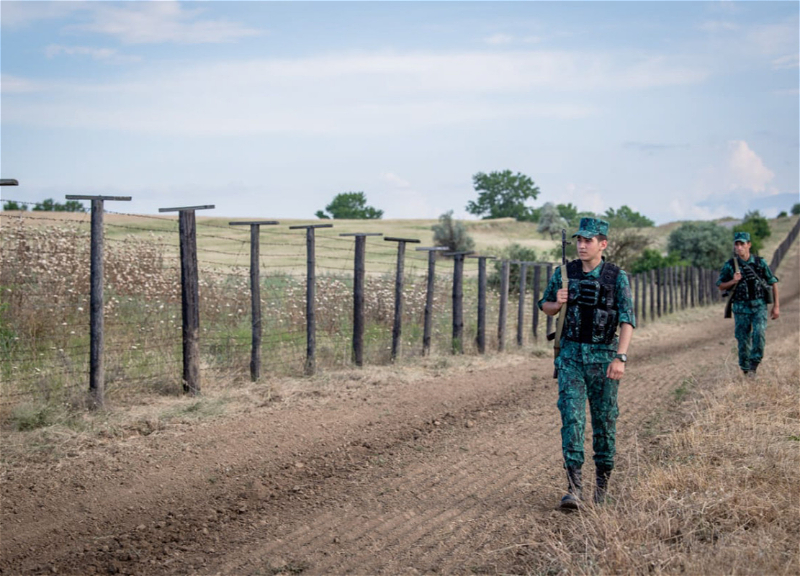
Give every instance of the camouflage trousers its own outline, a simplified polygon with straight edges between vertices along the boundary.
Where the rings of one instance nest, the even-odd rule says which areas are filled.
[[[609,469],[613,469],[615,452],[616,420],[619,413],[617,401],[619,380],[607,379],[606,374],[608,363],[588,364],[573,362],[565,359],[561,361],[558,376],[559,389],[558,406],[562,421],[561,435],[562,439],[562,450],[566,467],[581,467],[584,462],[584,443],[586,423],[586,403],[588,398],[592,423],[594,461],[596,465]]]
[[[748,371],[762,361],[765,345],[765,335],[767,323],[767,315],[766,308],[751,313],[735,313],[735,334],[738,344],[738,351],[739,365],[742,370]]]

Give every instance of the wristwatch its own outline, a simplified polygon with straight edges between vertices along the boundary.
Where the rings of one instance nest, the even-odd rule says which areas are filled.
[[[626,363],[628,358],[626,354],[618,353],[615,356],[615,358],[620,360],[621,362]]]

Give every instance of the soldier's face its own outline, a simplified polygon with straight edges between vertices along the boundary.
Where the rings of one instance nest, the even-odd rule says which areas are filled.
[[[580,236],[576,236],[578,257],[583,261],[592,261],[601,256],[603,251],[607,245],[607,240],[598,240],[598,237],[587,238]]]
[[[751,242],[736,241],[734,245],[737,255],[741,258],[745,260],[749,258],[751,246]]]

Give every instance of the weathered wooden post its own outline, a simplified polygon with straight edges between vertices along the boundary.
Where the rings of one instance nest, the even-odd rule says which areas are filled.
[[[533,285],[533,295],[532,318],[532,333],[534,341],[538,341],[538,326],[540,314],[539,313],[538,302],[540,298],[541,268],[540,264],[534,264]]]
[[[251,241],[250,254],[250,277],[251,299],[251,351],[250,370],[251,380],[255,382],[260,378],[260,369],[261,365],[260,354],[262,335],[260,284],[260,225],[279,225],[278,221],[239,221],[237,222],[229,222],[229,226],[240,226],[249,225]]]
[[[391,361],[395,362],[399,353],[402,325],[404,266],[405,243],[420,243],[419,239],[398,238],[392,237],[385,237],[384,241],[397,242],[397,260],[395,290],[395,304],[391,351]]]
[[[366,236],[382,236],[382,233],[340,233],[339,237],[355,237],[354,273],[353,292],[353,321],[352,354],[353,362],[359,367],[363,366],[363,340],[365,328],[365,320],[364,311],[365,299],[364,294],[365,270]]]
[[[91,200],[90,295],[90,359],[89,390],[92,408],[102,408],[104,404],[104,287],[103,279],[104,271],[104,248],[103,237],[104,201],[131,201],[131,196],[66,195],[67,200]],[[4,186],[17,185],[17,180],[5,180],[0,183]]]
[[[640,281],[641,287],[641,318],[643,322],[646,320],[647,312],[647,273],[646,271],[637,275],[637,277]],[[638,315],[637,320],[638,322]]]
[[[654,273],[653,269],[649,269],[649,285],[650,307],[650,312],[649,316],[652,322],[655,318],[655,304],[654,281]]]
[[[486,292],[487,286],[486,259],[496,259],[496,256],[487,256],[473,255],[468,258],[477,258],[479,267],[478,272],[478,309],[476,343],[479,354],[485,354],[486,320]]]
[[[640,316],[640,298],[639,275],[637,274],[633,276],[633,289],[634,311],[634,316],[636,319],[637,323],[641,323],[643,319]]]
[[[453,257],[454,261],[453,283],[452,296],[453,313],[452,350],[454,354],[459,354],[463,353],[463,268],[465,256],[475,253],[472,251],[464,251],[462,252],[446,252],[445,255]]]
[[[655,269],[656,279],[656,285],[657,303],[656,305],[657,317],[660,318],[662,313],[662,305],[663,297],[662,299],[663,287],[663,273],[662,269]]]
[[[159,212],[179,212],[179,222],[182,300],[183,367],[183,391],[195,395],[200,395],[199,344],[199,281],[197,255],[196,224],[195,211],[205,209],[213,209],[214,205],[165,208],[159,208]]]
[[[553,332],[552,327],[553,320],[553,316],[546,315],[546,335],[549,336]],[[548,286],[553,273],[553,264],[548,262],[546,270],[546,284]]]
[[[315,295],[315,229],[320,228],[331,228],[334,224],[319,224],[315,225],[304,225],[290,226],[289,229],[306,229],[307,263],[306,319],[307,347],[306,361],[304,368],[304,374],[309,376],[314,374],[316,370],[316,358],[315,360],[316,346]]]
[[[430,354],[432,327],[432,321],[434,300],[435,280],[435,274],[436,252],[448,251],[448,247],[417,247],[416,251],[428,252],[428,264],[426,294],[426,302],[424,314],[423,339],[423,348],[422,353],[425,357]]]
[[[695,267],[691,266],[687,268],[688,278],[688,285],[690,300],[690,307],[694,308],[696,304],[696,300],[695,279],[696,276],[695,271]]]
[[[519,264],[520,266],[518,286],[519,290],[517,328],[516,341],[518,346],[522,346],[524,343],[524,336],[523,332],[524,326],[524,319],[525,301],[527,285],[527,267],[530,262],[524,261],[514,261],[511,263]]]
[[[510,262],[503,259],[501,267],[501,279],[500,296],[498,326],[498,351],[504,351],[505,347],[505,340],[507,317],[507,311],[509,288]]]
[[[704,274],[704,269],[700,267],[697,267],[697,296],[698,306],[703,306],[705,303]]]

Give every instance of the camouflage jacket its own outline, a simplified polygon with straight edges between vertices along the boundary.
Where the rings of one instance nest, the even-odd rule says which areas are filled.
[[[582,343],[566,339],[562,333],[560,354],[556,361],[556,367],[560,367],[562,361],[571,361],[586,364],[609,363],[613,360],[618,348],[618,336],[609,344]],[[633,302],[629,280],[627,274],[621,269],[616,280],[615,300],[618,313],[618,324],[627,323],[636,326]],[[537,303],[540,310],[545,302],[555,302],[557,293],[562,284],[560,266],[554,272],[542,297]],[[604,262],[600,263],[597,267],[588,273],[582,272],[583,278],[599,279]]]
[[[767,306],[763,299],[746,301],[736,300],[732,301],[732,309],[733,313],[738,314],[758,313],[766,310]],[[760,265],[766,276],[765,281],[770,286],[780,281],[771,271],[765,259],[751,254],[747,261],[739,260],[740,268],[743,263],[753,266],[757,263],[756,257],[760,260]],[[723,266],[720,272],[716,285],[718,286],[733,279],[734,273],[734,267],[730,258]]]

